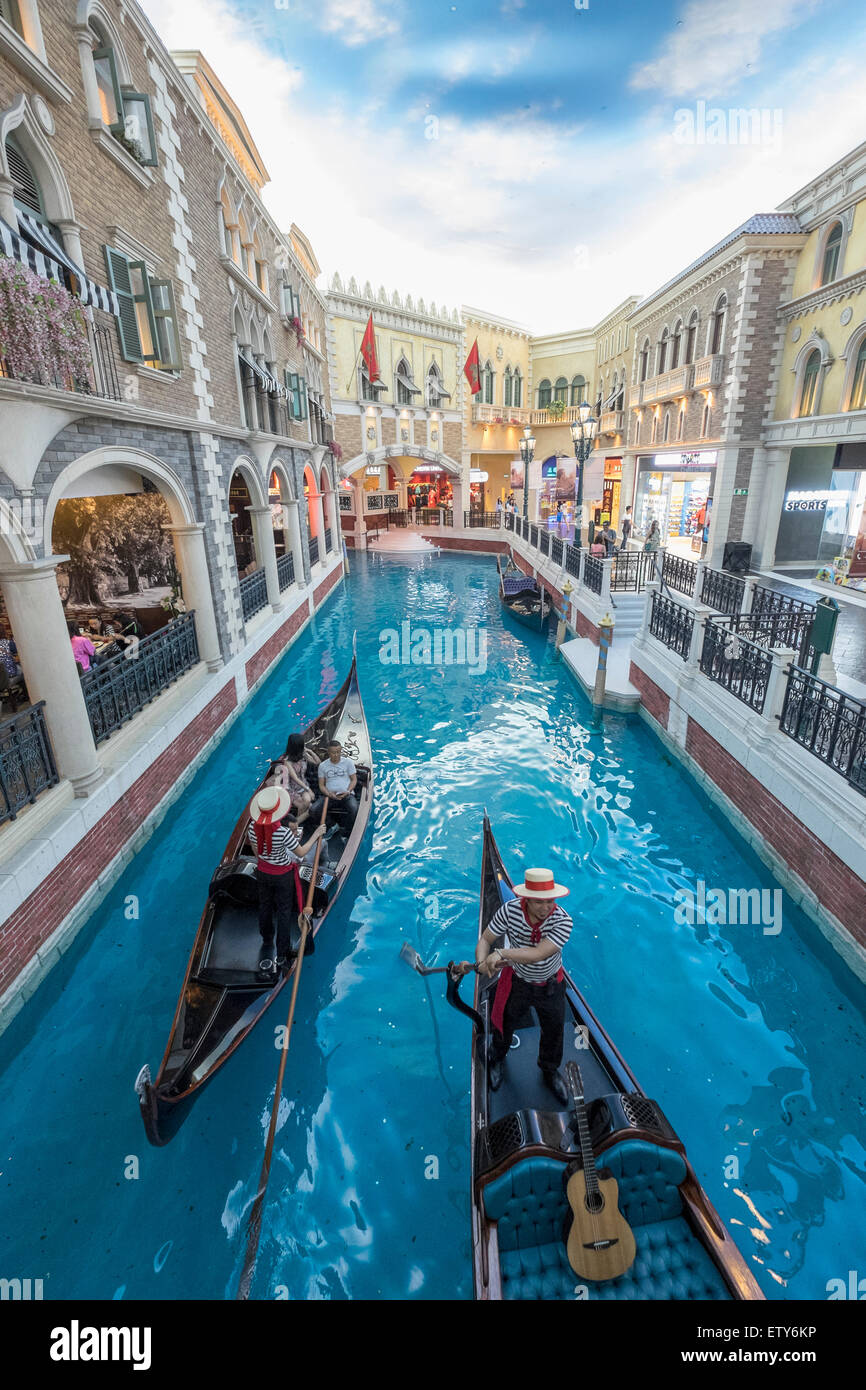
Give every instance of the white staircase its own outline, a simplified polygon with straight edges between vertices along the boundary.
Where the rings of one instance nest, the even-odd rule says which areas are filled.
[[[613,640],[614,644],[631,641],[640,630],[643,624],[647,598],[645,594],[638,594],[619,591],[611,594],[611,602],[610,613],[614,620],[614,629]]]

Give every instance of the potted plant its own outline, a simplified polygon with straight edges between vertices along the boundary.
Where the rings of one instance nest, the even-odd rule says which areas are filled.
[[[554,398],[547,407],[548,414],[555,420],[561,420],[565,412],[566,408],[565,402],[558,398]]]
[[[299,317],[296,315],[290,319],[290,324],[295,333],[297,343],[300,347],[305,338],[305,335],[302,323]]]

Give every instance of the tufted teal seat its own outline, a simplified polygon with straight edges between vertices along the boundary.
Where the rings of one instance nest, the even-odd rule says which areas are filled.
[[[618,1181],[620,1210],[634,1232],[637,1251],[632,1267],[619,1279],[587,1285],[589,1299],[622,1300],[703,1300],[729,1297],[721,1275],[683,1217],[679,1185],[687,1175],[683,1157],[672,1150],[637,1140],[626,1140],[604,1153],[602,1162]],[[506,1299],[574,1300],[580,1282],[568,1262],[563,1234],[564,1222],[570,1211],[563,1189],[564,1162],[536,1156],[519,1163],[484,1188],[484,1207],[489,1218],[497,1222],[503,1294]]]

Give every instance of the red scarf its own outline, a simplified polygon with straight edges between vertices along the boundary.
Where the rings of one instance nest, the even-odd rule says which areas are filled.
[[[270,855],[272,848],[274,828],[279,824],[279,819],[274,819],[275,812],[261,812],[255,823],[255,828],[258,856],[263,857]]]
[[[514,971],[510,965],[506,965],[501,972],[496,990],[491,1018],[492,1025],[500,1034],[504,1032],[504,1012],[513,985]],[[531,945],[540,944],[542,937],[541,924],[532,922],[529,917],[525,900],[521,899],[521,906],[525,919],[531,930]],[[564,971],[561,966],[555,978],[559,983],[564,977]],[[535,982],[539,987],[547,982]]]

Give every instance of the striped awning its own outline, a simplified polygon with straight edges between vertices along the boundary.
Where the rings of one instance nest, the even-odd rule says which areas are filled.
[[[608,399],[603,403],[602,408],[605,411],[609,411],[615,409],[615,402],[619,397],[621,389],[618,385]]]
[[[404,370],[398,370],[396,376],[399,383],[402,384],[407,391],[412,394],[422,394],[421,390],[417,387],[409,374]]]
[[[74,291],[85,305],[92,305],[115,316],[120,315],[119,302],[115,293],[91,280],[86,274],[68,255],[65,250],[47,228],[36,219],[21,209],[17,209],[19,236],[6,227],[8,233],[26,254],[13,256],[49,278],[56,278],[62,282],[68,278],[63,273],[63,269],[76,278]],[[46,272],[37,269],[40,257],[50,269]]]
[[[238,355],[242,362],[250,368],[257,377],[265,390],[283,396],[287,395],[286,390],[268,370],[255,361],[253,357],[242,348],[238,348]]]

